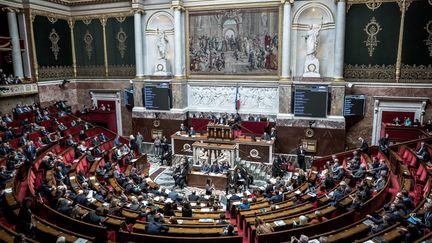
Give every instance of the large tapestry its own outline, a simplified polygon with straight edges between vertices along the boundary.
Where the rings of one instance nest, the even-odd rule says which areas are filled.
[[[243,9],[191,12],[189,15],[189,70],[191,74],[201,74],[258,75],[276,75],[278,68],[278,45],[279,41],[278,30],[278,8],[262,8],[260,9]]]

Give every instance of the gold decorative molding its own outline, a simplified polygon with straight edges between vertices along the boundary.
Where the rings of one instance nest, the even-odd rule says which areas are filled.
[[[83,38],[83,40],[85,44],[85,50],[87,54],[88,58],[88,60],[90,60],[92,55],[93,47],[92,48],[93,37],[89,31],[90,30],[86,30],[86,32]]]
[[[373,0],[370,0],[364,4],[371,10],[374,11],[379,8],[382,4],[382,1]]]
[[[428,34],[428,38],[424,40],[425,43],[428,48],[429,52],[429,56],[432,57],[432,20],[428,22],[424,28],[426,30]],[[429,0],[431,1],[432,1],[432,0]]]
[[[10,12],[19,13],[21,10],[17,8],[11,7],[5,7],[1,8],[3,10],[1,11]]]
[[[407,11],[409,7],[413,1],[414,0],[397,0],[397,3],[399,7],[401,12],[402,12],[404,11],[402,10]]]
[[[126,20],[126,16],[118,16],[114,18],[120,23],[122,23]]]
[[[66,20],[66,21],[68,20],[70,16],[60,14],[56,13],[54,13],[46,11],[32,9],[32,13],[31,14],[35,16],[37,15],[40,16],[44,16],[48,18],[57,19],[58,22],[58,19]]]
[[[135,70],[135,65],[109,65],[109,76],[122,77],[134,77],[136,73]]]
[[[124,55],[127,48],[126,43],[127,36],[122,27],[121,27],[117,33],[116,38],[118,42],[117,43],[117,48],[120,53],[122,60],[124,57]]]
[[[428,66],[422,65],[410,65],[402,64],[401,69],[401,80],[410,80],[419,81],[421,80],[432,81],[432,65],[429,64]]]
[[[51,24],[55,24],[58,20],[58,19],[55,15],[51,14],[48,16],[46,16],[49,22],[51,22]]]
[[[55,29],[53,28],[50,33],[48,37],[51,42],[51,46],[50,48],[53,54],[56,61],[58,60],[58,55],[60,51],[60,46],[59,48],[58,43],[60,39],[60,38]]]
[[[372,57],[375,49],[377,47],[380,42],[377,38],[378,33],[382,30],[381,26],[380,25],[376,20],[375,17],[372,17],[369,23],[365,26],[364,30],[368,36],[367,40],[365,41],[364,42],[366,46],[368,49],[369,56]]]
[[[346,64],[344,68],[344,76],[346,79],[363,80],[373,81],[374,80],[394,80],[395,76],[394,75],[395,65],[356,65]]]
[[[80,1],[74,0],[46,0],[49,2],[55,3],[66,6],[80,6],[85,5],[104,4],[109,3],[126,2],[130,2],[130,0],[78,0]]]
[[[80,77],[104,77],[105,75],[105,67],[102,65],[93,65],[89,66],[77,66],[77,76]]]
[[[344,71],[344,75],[345,79],[350,81],[369,82],[395,82],[395,73],[396,65],[357,65],[345,64]],[[401,73],[400,82],[409,82],[411,83],[425,81],[432,82],[432,65],[424,66],[426,65],[413,65],[401,64]]]
[[[281,0],[281,3],[282,5],[286,3],[293,4],[294,2],[294,0]]]
[[[92,19],[88,18],[84,18],[86,19],[82,19],[82,22],[86,25],[88,26],[90,23],[91,25]]]
[[[42,80],[63,79],[73,77],[73,68],[70,66],[44,66],[39,68],[39,78]]]

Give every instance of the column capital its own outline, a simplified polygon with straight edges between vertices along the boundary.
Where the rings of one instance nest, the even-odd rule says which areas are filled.
[[[107,16],[103,15],[99,18],[99,22],[100,21],[103,28],[105,28],[106,24],[108,19]]]
[[[294,0],[281,0],[281,4],[290,3],[288,4],[293,4],[294,2]]]
[[[67,21],[70,28],[71,29],[73,29],[74,28],[75,20],[76,19],[70,18],[69,17]]]
[[[182,0],[173,0],[171,5],[171,9],[180,11],[184,11],[185,10],[184,5]]]
[[[136,8],[132,10],[134,14],[143,14],[141,15],[145,14],[145,13],[144,9],[140,8]]]
[[[2,10],[3,11],[8,12],[17,13],[21,12],[21,10],[17,8],[9,7],[5,7],[1,8]]]

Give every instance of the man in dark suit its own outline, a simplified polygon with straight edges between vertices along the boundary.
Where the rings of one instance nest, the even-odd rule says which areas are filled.
[[[91,165],[90,166],[95,162],[95,158],[94,157],[88,149],[86,152],[86,155],[87,153],[86,158],[87,162]]]
[[[276,139],[277,133],[275,127],[272,127],[270,133],[271,134],[269,134],[271,139],[274,140]]]
[[[302,170],[306,170],[305,155],[305,151],[303,147],[303,145],[300,145],[297,150],[297,161],[299,168],[304,169]]]
[[[200,198],[197,194],[196,196],[196,191],[194,191],[188,196],[188,200],[191,202],[195,202],[199,200]]]
[[[219,173],[220,171],[219,172],[219,167],[216,161],[214,162],[213,163],[210,168],[210,173]]]
[[[234,190],[236,194],[237,193],[238,187],[238,179],[239,179],[237,174],[235,173],[230,173],[230,175],[228,175],[228,182],[227,189],[227,193],[232,190]]]
[[[94,136],[91,140],[92,146],[94,147],[99,145],[100,143],[97,137],[98,136]]]
[[[270,135],[266,132],[265,131],[261,138],[262,140],[267,141],[271,140],[271,139]]]
[[[196,135],[196,132],[193,127],[190,127],[189,134],[191,136]]]
[[[366,140],[361,137],[360,136],[358,140],[361,142],[360,150],[361,152],[367,154],[369,157],[370,155],[370,151],[369,146]]]
[[[426,142],[421,142],[421,145],[418,151],[416,151],[416,153],[417,157],[423,161],[428,162],[431,160],[431,156],[430,155],[427,147],[425,143]]]
[[[389,145],[390,141],[389,140],[389,136],[387,132],[384,137],[380,138],[379,143],[379,147],[380,151],[384,153],[388,158],[389,155]]]
[[[180,126],[180,127],[179,131],[182,132],[188,132],[188,128],[182,123]]]
[[[148,223],[147,228],[147,233],[150,234],[159,235],[163,232],[168,232],[169,228],[161,223],[160,220],[160,216],[161,215],[157,214],[154,216],[154,220]]]

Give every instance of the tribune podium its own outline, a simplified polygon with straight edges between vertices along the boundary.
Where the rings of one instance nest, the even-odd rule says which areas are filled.
[[[234,138],[233,134],[232,129],[229,125],[225,125],[219,124],[210,123],[207,125],[208,139],[216,139],[229,140],[233,140]]]

